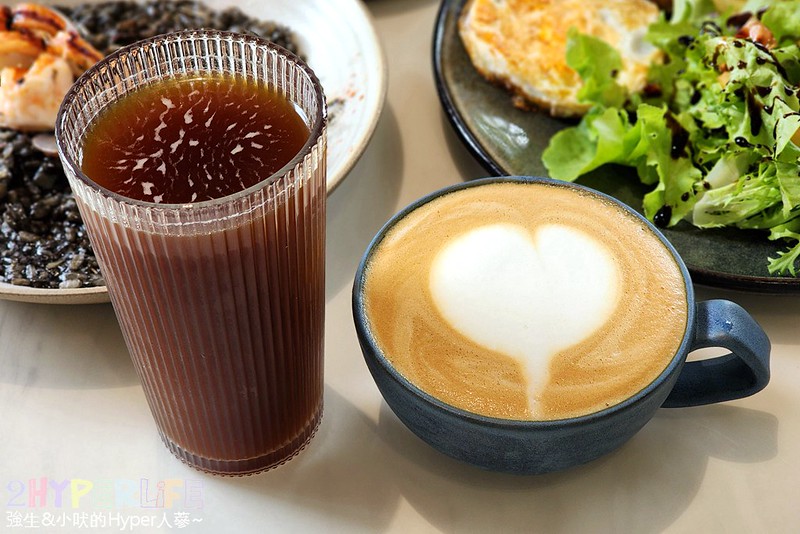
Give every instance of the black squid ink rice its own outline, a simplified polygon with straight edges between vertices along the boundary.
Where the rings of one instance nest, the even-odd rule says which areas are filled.
[[[162,0],[149,0],[145,2],[123,1],[113,1],[98,3],[87,3],[72,7],[57,7],[60,11],[88,33],[87,40],[96,48],[107,54],[136,41],[177,30],[202,28],[254,34],[271,41],[302,57],[304,57],[289,29],[279,24],[250,17],[234,6],[223,10],[215,10],[200,2],[193,0],[166,1]]]

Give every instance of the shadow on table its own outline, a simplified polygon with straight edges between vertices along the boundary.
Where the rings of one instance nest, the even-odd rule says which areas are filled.
[[[343,287],[352,285],[355,272],[360,259],[373,236],[394,213],[398,199],[403,173],[402,141],[396,116],[391,107],[386,105],[375,133],[364,154],[349,175],[328,199],[327,212],[326,292],[327,301],[333,298]],[[388,161],[394,162],[394,166],[387,166]]]
[[[32,304],[3,301],[0,305],[0,382],[30,387],[61,389],[91,389],[125,387],[139,383],[132,364],[113,310],[110,304],[72,306]]]
[[[506,531],[526,531],[661,532],[676,521],[691,503],[702,483],[710,457],[737,463],[759,463],[776,456],[778,419],[763,412],[726,405],[660,411],[654,419],[621,449],[594,462],[562,473],[523,477],[483,471],[440,454],[412,434],[382,401],[377,423],[334,389],[326,387],[326,412],[318,434],[304,452],[284,466],[259,476],[240,478],[211,478],[205,484],[207,494],[216,498],[209,506],[227,507],[235,502],[241,525],[264,518],[262,508],[268,505],[271,524],[291,523],[303,530],[325,527],[355,531],[384,531],[395,521],[399,506],[406,500],[430,525],[443,531],[493,532],[500,528]]]
[[[467,180],[493,176],[492,173],[484,168],[467,148],[462,140],[455,131],[443,109],[440,116],[446,144],[453,161],[462,176]]]
[[[254,524],[264,515],[259,509],[269,503],[271,524],[293,524],[297,531],[338,531],[344,525],[348,526],[344,531],[381,531],[386,529],[394,517],[400,498],[393,466],[401,460],[398,453],[384,445],[375,423],[335,390],[325,387],[325,412],[319,431],[310,444],[297,458],[274,470],[254,477],[209,479],[205,484],[207,495],[218,495],[227,502],[235,502],[242,515],[239,519],[243,525]]]
[[[673,523],[691,503],[702,482],[709,458],[742,463],[764,462],[777,454],[777,419],[770,414],[732,406],[721,406],[661,411],[642,431],[620,449],[594,462],[564,472],[528,477],[486,472],[451,459],[437,452],[408,431],[384,403],[379,421],[378,435],[400,457],[385,474],[396,481],[404,498],[433,525],[444,530],[493,531],[500,525],[508,531],[535,531],[619,532],[661,532]]]

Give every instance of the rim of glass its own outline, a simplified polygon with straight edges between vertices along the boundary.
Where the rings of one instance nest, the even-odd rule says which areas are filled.
[[[121,48],[106,56],[84,72],[71,87],[63,99],[58,112],[55,127],[56,143],[60,159],[82,183],[119,203],[140,207],[166,210],[171,209],[197,209],[228,204],[251,195],[284,175],[303,161],[320,139],[327,123],[327,106],[321,82],[307,63],[294,53],[264,38],[254,35],[207,29],[189,29],[159,35],[141,40]],[[120,57],[145,46],[173,40],[177,41],[198,40],[202,38],[211,38],[220,41],[226,40],[237,43],[253,44],[262,49],[271,49],[291,60],[311,81],[313,92],[319,103],[315,116],[311,118],[308,138],[303,146],[293,158],[278,170],[250,187],[225,196],[198,202],[176,203],[157,203],[130,198],[103,187],[87,176],[71,155],[63,148],[64,122],[68,110],[73,104],[78,92],[82,90],[99,71]]]

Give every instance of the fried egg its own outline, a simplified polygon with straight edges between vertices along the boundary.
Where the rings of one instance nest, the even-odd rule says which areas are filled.
[[[648,26],[658,18],[659,10],[655,4],[647,0],[468,0],[459,19],[459,34],[473,65],[487,79],[503,84],[516,95],[515,102],[519,105],[529,102],[548,111],[555,116],[580,116],[588,110],[588,105],[578,101],[577,94],[582,85],[578,73],[567,66],[565,57],[568,30],[573,27],[582,33],[604,40],[620,52],[623,66],[617,76],[617,82],[631,92],[641,91],[645,85],[649,64],[660,59],[660,52],[644,39]]]

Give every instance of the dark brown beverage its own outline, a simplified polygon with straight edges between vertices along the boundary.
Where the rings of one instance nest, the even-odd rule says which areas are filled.
[[[315,79],[304,66],[280,62],[279,51],[265,51],[263,77],[276,68],[282,78],[268,78],[278,89],[242,76],[188,73],[164,78],[159,71],[148,73],[156,82],[136,85],[110,103],[95,95],[71,108],[66,144],[76,166],[65,166],[108,286],[110,297],[163,440],[172,452],[191,465],[207,471],[226,474],[254,473],[285,462],[309,442],[321,419],[323,395],[323,358],[325,209],[326,205],[324,99]],[[202,32],[187,34],[209,48],[244,37],[225,35],[208,39]],[[219,51],[221,65],[229,56],[227,49]]]
[[[249,188],[279,170],[297,154],[308,138],[309,129],[293,105],[282,96],[264,85],[239,77],[218,75],[214,76],[182,76],[157,82],[142,88],[109,106],[91,126],[84,141],[83,172],[99,185],[128,198],[157,203],[188,203],[220,198]]]

